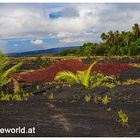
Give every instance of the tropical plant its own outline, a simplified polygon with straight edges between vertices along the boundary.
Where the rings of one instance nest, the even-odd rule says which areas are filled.
[[[37,91],[38,90],[40,89],[40,85],[37,84],[36,87]]]
[[[128,79],[128,80],[122,83],[122,85],[127,85],[140,84],[140,80],[138,79],[134,80],[132,79]]]
[[[53,100],[54,98],[54,94],[52,93],[48,96],[48,100]]]
[[[128,46],[130,45],[133,39],[133,34],[131,32],[127,32],[125,36],[124,41],[125,45]]]
[[[40,68],[44,68],[48,66],[49,64],[47,60],[43,60],[41,56],[39,55],[36,59],[37,63],[38,63]]]
[[[96,103],[100,102],[102,99],[102,97],[100,96],[95,96],[94,101]]]
[[[86,103],[90,103],[91,99],[92,96],[89,94],[84,97],[86,98],[84,98]]]
[[[83,71],[77,71],[77,72],[75,75],[74,73],[70,71],[66,71],[58,72],[55,77],[55,80],[64,80],[70,83],[71,84],[81,84],[86,88],[90,88],[90,76],[92,67],[97,63],[95,62],[91,64],[87,70]]]
[[[106,95],[106,96],[101,99],[102,103],[105,105],[106,105],[110,102],[111,98]]]
[[[2,53],[2,51],[0,51],[0,86],[2,86],[9,82],[11,80],[9,76],[11,74],[17,70],[23,63],[24,62],[20,62],[9,69],[8,70],[4,70],[4,67],[5,69],[9,61],[8,60],[7,56]]]
[[[115,87],[116,86],[122,84],[114,78],[113,77],[104,75],[100,73],[93,73],[90,79],[90,84],[91,88],[93,88],[99,86],[105,86],[111,88]]]
[[[123,124],[128,124],[128,119],[129,121],[127,114],[125,113],[121,110],[119,111],[118,112],[119,121]]]
[[[100,37],[103,41],[107,42],[108,35],[107,35],[104,33],[102,33]]]
[[[120,34],[118,30],[114,33],[114,44],[118,46],[120,43]]]
[[[1,50],[0,51],[0,71],[3,70],[8,63],[8,59],[7,59],[6,55],[3,54]]]
[[[34,95],[32,93],[28,93],[20,92],[17,94],[6,94],[2,92],[1,92],[0,96],[0,100],[3,101],[7,101],[14,100],[15,101],[28,100],[29,97]]]
[[[140,44],[138,40],[140,40],[140,29],[139,24],[135,23],[132,27],[132,30],[127,32],[125,31],[119,32],[118,30],[114,31],[114,32],[110,30],[108,33],[102,33],[100,36],[100,37],[102,40],[102,42],[96,43],[89,43],[91,42],[85,43],[81,46],[80,47],[73,50],[72,49],[66,50],[60,54],[67,55],[71,54],[69,55],[87,56],[88,54],[89,58],[91,56],[107,56],[105,55],[112,56],[112,55],[119,56],[125,56],[123,55],[131,56],[140,55]]]
[[[110,112],[112,108],[110,107],[108,107],[107,110],[107,112]]]
[[[114,43],[114,36],[113,31],[110,30],[108,33],[108,40],[110,47],[111,45],[111,48]]]
[[[102,97],[100,96],[96,96],[94,100],[96,104],[97,103],[100,102],[105,105],[106,105],[110,102],[111,98],[106,95],[107,96]]]
[[[138,24],[136,22],[132,27],[133,35],[134,33],[135,38],[138,38],[140,35],[140,29]]]

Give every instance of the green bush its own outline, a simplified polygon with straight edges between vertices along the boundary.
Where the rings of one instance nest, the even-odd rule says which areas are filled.
[[[122,84],[120,82],[116,80],[112,77],[110,76],[106,76],[100,73],[96,73],[92,74],[92,75],[90,79],[90,84],[91,88],[93,88],[99,86],[105,86],[111,88],[115,87],[116,86]]]

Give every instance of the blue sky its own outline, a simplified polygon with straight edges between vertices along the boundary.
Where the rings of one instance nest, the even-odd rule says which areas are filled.
[[[103,32],[107,32],[110,30],[128,31],[135,22],[140,23],[140,4],[132,4],[134,3],[129,4],[125,3],[125,4],[121,3],[121,4],[117,3],[109,4],[102,3],[102,4],[93,3],[85,4],[83,3],[77,4],[49,3],[42,3],[33,4],[35,3],[21,4],[2,4],[1,2],[0,7],[0,49],[7,53],[17,52],[21,52],[46,49],[59,47],[74,46],[81,45],[85,42],[100,42],[100,34]]]

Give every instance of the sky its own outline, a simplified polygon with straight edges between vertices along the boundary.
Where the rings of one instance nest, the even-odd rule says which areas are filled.
[[[36,50],[40,50],[54,48],[72,46],[77,46],[81,45],[86,42],[100,42],[100,36],[102,32],[108,32],[109,30],[113,30],[126,31],[131,30],[132,25],[135,23],[140,23],[140,4],[136,3],[104,3],[87,3],[89,4],[83,3],[65,3],[67,4],[61,3],[52,3],[54,4],[48,3],[18,3],[20,4],[12,3],[0,3],[0,49],[7,53],[23,52]]]

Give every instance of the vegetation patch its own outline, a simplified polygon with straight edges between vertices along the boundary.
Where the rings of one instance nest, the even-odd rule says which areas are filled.
[[[29,97],[32,96],[34,95],[30,93],[25,93],[21,92],[23,93],[20,93],[16,94],[18,93],[14,94],[6,94],[2,92],[1,92],[0,96],[0,100],[3,101],[12,101],[10,100],[15,101],[28,100]]]
[[[122,85],[127,85],[140,84],[140,80],[138,79],[134,80],[132,79],[128,79],[128,80],[122,83]]]
[[[119,121],[124,125],[128,124],[129,119],[126,113],[121,110],[119,111],[118,112]]]
[[[98,43],[93,43],[89,42],[85,43],[81,46],[78,48],[74,50],[71,49],[65,50],[64,51],[60,53],[60,56],[74,55],[83,56],[88,56],[86,57],[95,56],[139,56],[140,54],[140,31],[139,24],[136,23],[132,26],[132,30],[130,31],[124,32],[126,31],[119,32],[118,30],[114,31],[114,32],[110,30],[110,31],[106,33],[102,33],[100,36],[100,37],[102,40],[102,42]]]
[[[45,82],[53,82],[57,73],[60,72],[65,71],[69,71],[75,74],[78,71],[84,71],[88,69],[89,67],[90,66],[78,60],[70,59],[72,60],[65,60],[57,62],[51,65],[50,65],[46,68],[35,70],[31,72],[19,73],[13,75],[12,78],[17,80],[20,81],[24,81],[28,83],[31,83],[36,81]],[[101,73],[105,75],[115,75],[121,72],[127,71],[128,70],[134,66],[127,64],[112,63],[108,64],[101,64],[95,63],[97,64],[94,64],[91,70],[91,72],[96,72]]]

